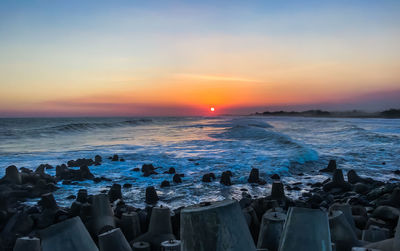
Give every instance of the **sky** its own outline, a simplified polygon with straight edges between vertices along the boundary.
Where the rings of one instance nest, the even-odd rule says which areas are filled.
[[[15,1],[1,0],[0,5],[0,117],[27,116],[127,116],[241,114],[271,110],[325,109],[329,110],[360,109],[373,111],[390,108],[400,108],[400,5],[398,0],[280,1],[265,0],[243,1],[93,1],[23,0]],[[210,107],[215,107],[215,113],[210,112]]]

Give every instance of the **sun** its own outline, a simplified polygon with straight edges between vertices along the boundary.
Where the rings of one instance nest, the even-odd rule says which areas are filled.
[[[212,106],[210,109],[211,112],[214,112],[215,110],[214,106],[213,108]]]

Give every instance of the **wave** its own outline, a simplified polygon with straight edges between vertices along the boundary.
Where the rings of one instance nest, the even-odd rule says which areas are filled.
[[[92,122],[76,123],[72,123],[61,125],[43,128],[42,128],[38,130],[45,131],[52,131],[50,130],[59,131],[82,131],[94,129],[100,129],[118,127],[132,125],[146,124],[152,122],[152,120],[150,119],[136,119],[134,120],[129,120],[114,122]]]
[[[217,139],[236,140],[241,141],[243,140],[252,141],[263,144],[266,149],[272,151],[275,149],[284,150],[287,154],[285,158],[286,163],[283,163],[283,166],[287,166],[289,168],[292,162],[295,162],[300,164],[304,164],[305,162],[318,160],[318,153],[314,150],[284,134],[270,130],[268,126],[260,127],[259,128],[259,124],[255,125],[251,123],[247,123],[247,125],[242,125],[246,122],[240,122],[225,130],[221,133],[214,134],[210,134],[209,136]]]
[[[117,120],[107,121],[84,121],[80,122],[75,120],[54,122],[50,123],[47,123],[47,126],[39,125],[41,126],[33,126],[21,129],[4,129],[4,132],[2,132],[2,136],[13,137],[19,137],[32,136],[36,137],[53,135],[56,134],[60,134],[68,132],[71,133],[78,132],[82,132],[99,129],[109,129],[117,127],[134,126],[151,123],[154,121],[151,119],[140,118],[140,119]],[[46,125],[45,121],[42,123]]]

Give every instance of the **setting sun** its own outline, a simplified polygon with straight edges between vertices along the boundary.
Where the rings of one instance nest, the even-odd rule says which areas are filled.
[[[214,112],[215,110],[214,106],[213,108],[212,106],[210,109],[211,112]]]

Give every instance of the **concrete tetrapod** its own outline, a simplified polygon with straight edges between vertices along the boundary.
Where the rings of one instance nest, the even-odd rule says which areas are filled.
[[[136,212],[133,212],[129,213],[123,213],[120,221],[121,229],[123,232],[127,240],[130,241],[132,240],[141,234],[140,222],[138,214]]]
[[[214,202],[205,206],[197,205],[184,208],[181,212],[181,228],[180,230],[182,246],[182,250],[189,251],[240,251],[244,250],[249,251],[256,250],[254,243],[238,202],[233,200],[223,200],[225,201]]]
[[[286,217],[285,213],[275,212],[266,212],[263,216],[259,234],[258,239],[257,247],[258,249],[262,248],[266,248],[271,251],[277,251],[279,247],[279,242],[283,229],[284,224]]]
[[[108,226],[114,228],[116,227],[115,222],[114,215],[112,209],[110,205],[108,196],[105,194],[99,194],[93,196],[92,209],[93,223],[92,227],[93,233],[94,233],[96,237],[104,227]]]
[[[371,225],[368,229],[362,231],[362,240],[364,241],[371,242],[375,242],[382,241],[388,238],[389,236],[389,230],[384,228],[382,228],[375,226]]]
[[[13,251],[28,251],[26,250],[33,251],[41,251],[40,239],[33,237],[22,237],[17,239],[13,249]]]
[[[169,240],[161,243],[161,250],[166,251],[180,251],[181,249],[181,242],[178,240]]]
[[[98,249],[84,225],[79,217],[75,217],[56,224],[55,224],[39,232],[41,239],[42,251],[98,251]]]
[[[317,209],[313,209],[294,207],[288,209],[288,215],[284,227],[282,235],[280,240],[279,251],[332,251],[329,226],[327,213]]]
[[[361,237],[361,230],[358,229],[355,225],[354,219],[352,215],[352,209],[350,205],[348,204],[333,203],[329,208],[330,211],[338,210],[343,212],[344,215],[349,224],[353,230],[353,231],[357,236],[358,238]]]
[[[150,244],[146,242],[134,242],[132,245],[132,250],[135,251],[151,251]]]
[[[162,242],[168,240],[175,239],[175,236],[173,234],[171,220],[171,216],[170,209],[165,207],[155,207],[152,209],[149,226],[148,232],[138,237],[134,240],[135,242],[142,241],[147,242],[151,244],[152,249],[159,249]]]
[[[356,235],[351,227],[342,211],[331,211],[329,214],[329,220],[331,239],[333,243],[335,243],[337,250],[344,251],[351,251],[352,247],[362,246]]]
[[[382,251],[378,249],[373,249],[362,247],[354,247],[353,246],[352,251]]]
[[[99,247],[100,251],[132,251],[132,249],[119,228],[116,228],[101,234],[98,236],[99,242]]]
[[[378,249],[384,251],[395,251],[400,250],[400,219],[397,224],[396,231],[394,237],[395,238],[392,238],[377,242],[369,244],[364,247],[368,248],[373,249]]]

